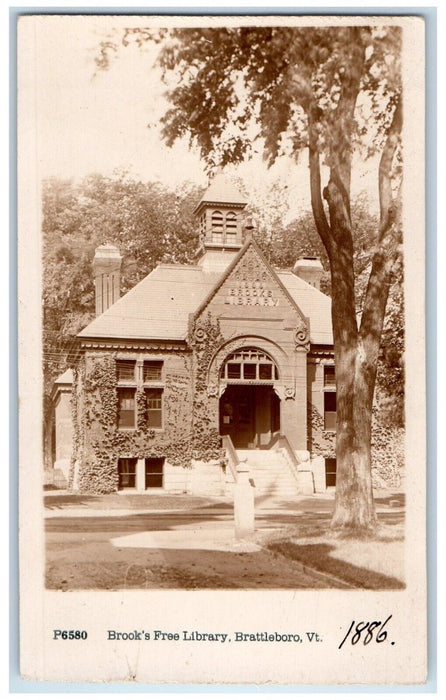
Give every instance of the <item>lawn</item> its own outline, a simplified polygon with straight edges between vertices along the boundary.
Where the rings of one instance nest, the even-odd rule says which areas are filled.
[[[282,532],[263,537],[263,546],[288,558],[299,562],[315,571],[327,574],[353,587],[376,590],[383,589],[404,589],[404,522],[389,524],[381,522],[376,532],[362,537],[331,532],[326,521],[317,527],[312,526],[311,531],[303,526],[291,527]]]

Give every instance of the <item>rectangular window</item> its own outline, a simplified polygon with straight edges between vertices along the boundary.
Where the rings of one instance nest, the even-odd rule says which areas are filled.
[[[324,368],[324,386],[336,386],[335,368],[334,366],[325,365]]]
[[[229,212],[226,217],[226,243],[236,243],[237,235],[237,221],[236,216],[233,212]]]
[[[163,484],[164,458],[149,458],[145,460],[145,485],[146,489],[153,488],[162,488]]]
[[[128,388],[130,389],[118,389],[118,428],[135,428],[135,397],[136,389]]]
[[[255,380],[256,378],[256,372],[257,364],[251,363],[245,363],[243,366],[243,375],[244,379],[251,380]]]
[[[143,366],[143,380],[145,383],[153,381],[161,381],[162,375],[163,361],[144,361]]]
[[[211,225],[212,229],[212,238],[213,242],[221,242],[223,235],[223,217],[222,212],[216,211],[212,213]]]
[[[334,487],[336,484],[336,458],[326,458],[325,461],[326,485],[326,487]]]
[[[117,376],[118,382],[135,382],[135,372],[136,360],[117,360],[116,363],[117,372]]]
[[[239,379],[241,375],[240,376],[241,367],[240,363],[228,363],[227,366],[227,375],[228,379]]]
[[[136,488],[136,472],[137,458],[120,458],[118,461],[118,468],[119,482],[118,487],[119,489],[130,488]]]
[[[259,379],[264,380],[271,380],[272,378],[272,365],[270,364],[259,364]]]
[[[336,393],[331,391],[324,392],[324,429],[328,431],[336,431]]]
[[[162,397],[163,389],[148,389],[146,392],[147,412],[148,426],[151,428],[162,428]]]

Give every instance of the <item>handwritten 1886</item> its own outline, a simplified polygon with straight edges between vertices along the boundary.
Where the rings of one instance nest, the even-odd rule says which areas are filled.
[[[362,641],[363,645],[367,645],[371,642],[381,643],[387,640],[387,630],[384,628],[392,617],[392,615],[389,615],[384,622],[380,621],[371,621],[367,622],[363,621],[360,622],[352,621],[347,632],[338,648],[340,650],[349,637],[352,645],[355,645]],[[394,646],[394,641],[390,643]]]

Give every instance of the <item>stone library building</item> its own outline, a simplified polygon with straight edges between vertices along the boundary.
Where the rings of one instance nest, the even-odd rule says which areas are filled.
[[[71,366],[54,384],[53,468],[60,484],[80,493],[140,492],[155,491],[175,494],[230,495],[241,463],[257,493],[285,496],[321,492],[336,485],[335,437],[336,397],[330,298],[319,290],[323,269],[319,259],[308,257],[297,260],[292,270],[275,269],[268,263],[253,238],[243,216],[247,201],[222,174],[217,174],[195,209],[200,231],[200,245],[194,265],[160,264],[124,296],[120,296],[121,252],[111,244],[97,247],[93,262],[96,296],[96,318],[78,334]]]

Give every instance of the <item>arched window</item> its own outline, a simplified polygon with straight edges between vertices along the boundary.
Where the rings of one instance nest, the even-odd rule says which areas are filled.
[[[212,214],[211,224],[212,232],[212,242],[221,243],[223,239],[223,228],[224,218],[222,212],[218,211],[214,211]]]
[[[238,222],[236,213],[232,211],[225,213],[217,210],[212,212],[211,219],[211,239],[213,243],[224,244],[228,243],[233,244],[237,243]]]
[[[258,348],[252,347],[247,347],[239,350],[229,355],[224,362],[220,371],[220,378],[229,382],[233,381],[238,383],[243,382],[270,383],[279,378],[277,366],[270,356]]]
[[[237,218],[235,212],[228,212],[226,216],[226,243],[235,243],[237,234]]]

